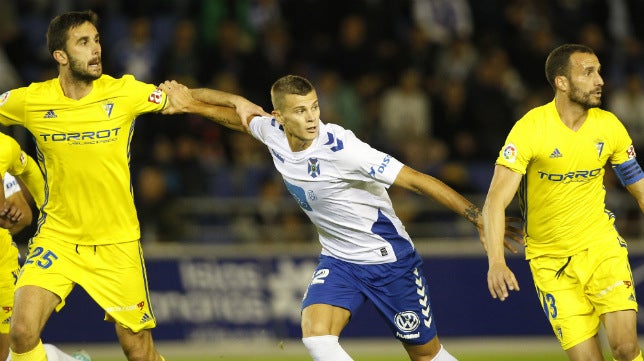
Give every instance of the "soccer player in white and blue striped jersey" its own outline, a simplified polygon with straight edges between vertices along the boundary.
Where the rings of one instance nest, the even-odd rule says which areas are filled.
[[[189,90],[176,82],[166,82],[160,86],[172,99],[174,109],[204,115],[234,130],[246,131],[269,147],[275,167],[282,175],[287,188],[317,228],[322,249],[318,264],[303,300],[302,322],[303,342],[315,361],[343,361],[352,359],[340,346],[338,338],[354,312],[370,299],[386,321],[395,337],[401,341],[412,360],[455,360],[440,343],[432,313],[427,285],[422,269],[423,263],[402,223],[395,213],[387,189],[393,184],[432,198],[472,222],[481,233],[480,210],[457,192],[434,177],[415,171],[388,154],[378,151],[360,140],[350,131],[340,126],[321,122],[318,96],[312,84],[303,77],[288,75],[277,80],[272,87],[273,117],[253,117],[247,126],[231,109],[211,106],[210,92],[206,89]]]

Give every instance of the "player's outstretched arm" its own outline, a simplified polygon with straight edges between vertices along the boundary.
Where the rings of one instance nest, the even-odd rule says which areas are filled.
[[[493,298],[497,298],[503,301],[509,296],[509,290],[519,290],[519,286],[515,276],[507,266],[504,253],[504,248],[505,210],[514,197],[520,183],[522,175],[500,165],[496,165],[490,187],[483,208],[483,218],[485,238],[487,242],[486,252],[487,251],[489,267],[488,272],[488,288]]]
[[[207,88],[200,88],[198,89],[190,89],[191,97],[195,100],[199,102],[211,105],[227,107],[233,108],[239,116],[243,128],[248,129],[248,120],[256,116],[271,116],[258,105],[239,95]],[[164,114],[170,114],[174,109],[172,108],[173,102],[173,97],[178,96],[174,93],[178,90],[185,91],[185,86],[173,80],[168,80],[160,85],[160,89],[168,94],[170,102],[169,109],[164,110]]]
[[[235,108],[229,106],[215,105],[210,104],[194,99],[193,92],[184,85],[173,82],[166,81],[158,87],[168,95],[168,104],[162,114],[171,114],[188,113],[200,115],[208,118],[219,124],[231,129],[244,132],[248,132],[247,124],[250,120],[248,118],[244,124]],[[251,119],[255,115],[250,115]]]
[[[641,210],[644,214],[644,178],[636,182],[627,186],[626,187],[626,188],[632,196],[636,199]]]
[[[394,183],[396,185],[417,193],[434,199],[441,204],[467,219],[477,228],[482,245],[486,250],[486,245],[485,236],[483,232],[483,222],[480,209],[455,190],[436,178],[417,171],[407,166],[403,166]],[[513,243],[523,244],[522,231],[518,228],[509,224],[519,221],[514,217],[508,217],[506,229],[504,235],[504,246],[513,253],[517,253]]]

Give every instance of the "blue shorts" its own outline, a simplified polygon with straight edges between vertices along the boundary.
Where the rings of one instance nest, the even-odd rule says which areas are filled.
[[[433,339],[437,333],[431,310],[426,281],[422,271],[423,261],[416,252],[393,263],[370,265],[361,265],[343,261],[327,256],[320,256],[319,262],[303,299],[302,308],[315,304],[327,304],[347,309],[353,314],[368,300],[372,301],[375,307],[383,317],[397,339],[407,344],[422,345]]]

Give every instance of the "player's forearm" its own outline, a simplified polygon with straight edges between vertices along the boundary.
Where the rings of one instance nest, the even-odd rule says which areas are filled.
[[[26,163],[25,168],[20,174],[16,175],[20,180],[24,184],[31,195],[37,206],[39,207],[43,204],[45,195],[44,196],[44,191],[45,187],[44,180],[42,173],[36,162],[33,158],[26,156]]]
[[[222,106],[212,105],[201,103],[189,112],[201,115],[217,123],[230,129],[243,132],[246,130],[242,123],[240,118],[235,109],[227,106]]]
[[[630,185],[626,186],[627,189],[632,196],[636,199],[641,210],[644,214],[644,179],[640,179],[640,180]]]
[[[226,106],[236,108],[240,103],[248,101],[244,97],[234,94],[222,91],[212,89],[204,88],[191,89],[193,97],[197,100],[208,104],[222,106]]]
[[[486,200],[486,202],[483,208],[482,215],[484,229],[484,233],[487,245],[487,251],[488,261],[490,265],[496,263],[501,263],[505,264],[504,244],[505,226],[505,208],[501,205]]]

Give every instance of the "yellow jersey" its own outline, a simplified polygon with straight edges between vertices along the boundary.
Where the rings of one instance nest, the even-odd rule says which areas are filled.
[[[129,165],[130,157],[130,147],[136,117],[142,113],[162,111],[166,102],[166,95],[154,85],[138,81],[129,74],[119,79],[104,75],[93,82],[93,88],[89,94],[77,101],[66,97],[57,78],[9,91],[0,96],[0,123],[7,125],[20,125],[29,130],[36,142],[36,157],[44,176],[45,192],[35,237],[59,240],[82,245],[112,244],[140,239],[140,230],[133,198]]]
[[[614,225],[614,214],[605,208],[605,191],[603,183],[604,167],[608,161],[615,166],[636,157],[631,139],[622,123],[611,113],[598,108],[591,108],[583,125],[575,132],[562,123],[553,101],[545,105],[531,110],[513,126],[496,163],[524,175],[518,191],[518,201],[525,223],[526,258],[530,259],[539,256],[567,257],[600,242],[615,240],[619,237]]]

